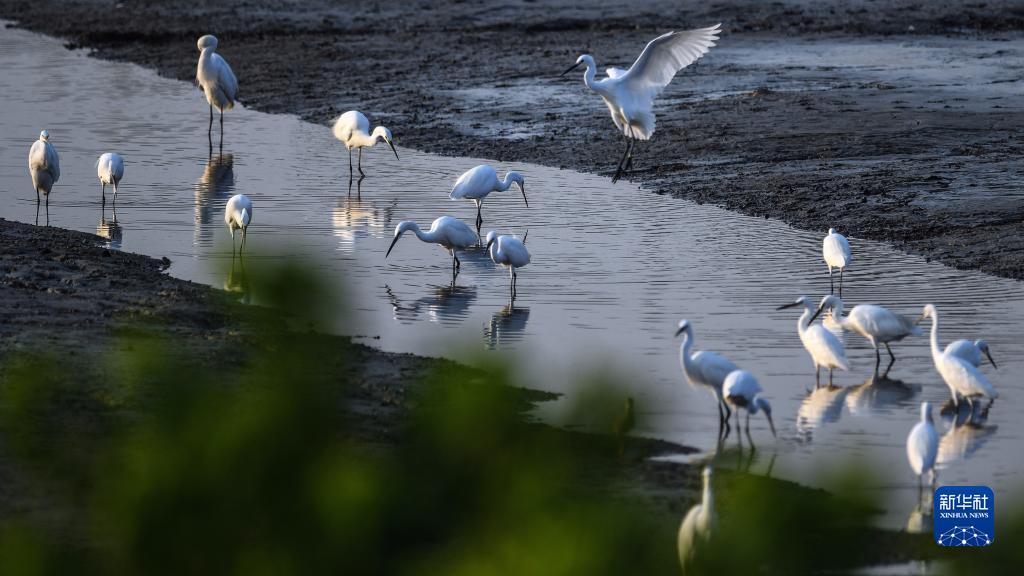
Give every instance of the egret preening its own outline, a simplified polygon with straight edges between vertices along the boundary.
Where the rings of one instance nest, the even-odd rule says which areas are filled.
[[[499,235],[494,231],[489,231],[486,237],[486,248],[493,262],[509,269],[510,273],[510,298],[514,299],[517,294],[517,269],[528,265],[531,260],[531,256],[525,245],[525,239],[521,240],[511,235]]]
[[[695,340],[692,327],[688,320],[683,319],[679,323],[675,336],[684,335],[680,350],[680,360],[683,372],[692,387],[704,386],[711,391],[717,402],[720,416],[720,432],[723,427],[727,427],[731,411],[724,401],[722,394],[723,384],[728,374],[738,369],[732,362],[714,352],[704,351],[691,352]]]
[[[849,370],[849,365],[842,342],[821,324],[810,324],[810,319],[814,312],[814,307],[806,297],[801,296],[793,303],[781,306],[777,310],[800,306],[804,309],[797,323],[799,337],[803,345],[812,358],[816,373],[816,384],[820,384],[820,370],[823,366],[829,370],[829,385],[832,386],[833,370],[837,368],[844,370]]]
[[[352,156],[352,148],[358,148],[358,170],[361,176],[365,176],[361,166],[361,155],[363,147],[372,147],[382,138],[391,148],[397,160],[398,156],[393,143],[392,133],[388,128],[381,126],[375,128],[370,133],[370,124],[365,115],[358,111],[349,111],[342,114],[335,122],[332,129],[334,136],[344,144],[349,152],[350,181],[353,173]]]
[[[464,250],[475,245],[477,241],[477,235],[470,227],[460,220],[447,216],[443,216],[434,220],[429,231],[423,232],[414,221],[401,221],[396,227],[393,240],[386,254],[386,259],[402,235],[408,231],[412,231],[421,241],[439,245],[450,253],[453,259],[452,270],[452,281],[454,282],[460,267],[457,251]]]
[[[700,503],[691,507],[685,516],[680,526],[677,539],[677,550],[680,563],[684,573],[697,553],[699,547],[705,543],[711,538],[717,527],[718,518],[714,506],[714,500],[711,486],[712,470],[709,465],[702,471],[703,485],[702,498]]]
[[[235,230],[241,230],[242,238],[239,253],[243,252],[246,242],[247,228],[251,224],[253,212],[253,207],[252,202],[248,197],[243,194],[236,194],[229,199],[226,205],[225,212],[225,221],[231,233],[232,239],[233,255],[234,253]]]
[[[40,192],[45,198],[48,225],[48,199],[53,186],[60,178],[59,157],[56,149],[49,141],[50,136],[47,130],[42,130],[38,139],[31,147],[28,160],[30,173],[37,196],[37,216],[36,221],[38,225],[38,206],[40,202]]]
[[[563,75],[583,64],[587,65],[583,80],[586,86],[600,95],[607,106],[617,129],[625,136],[627,143],[625,151],[612,180],[617,181],[623,173],[631,168],[635,141],[650,139],[655,130],[655,116],[652,110],[653,100],[671,81],[678,72],[698,59],[714,46],[721,29],[718,24],[711,27],[679,32],[669,32],[651,40],[629,70],[608,67],[606,79],[595,80],[597,67],[592,55],[581,55]]]
[[[921,419],[912,429],[908,436],[906,445],[908,461],[913,471],[918,477],[919,492],[922,484],[922,478],[925,473],[929,473],[930,486],[935,484],[935,465],[939,443],[939,438],[934,426],[929,402],[922,402],[921,407]]]
[[[944,351],[945,353],[960,357],[967,361],[976,367],[980,367],[983,361],[983,353],[994,368],[998,368],[990,352],[989,346],[985,340],[981,340],[971,341],[962,339],[954,341],[947,345]]]
[[[204,35],[198,39],[197,46],[201,53],[198,63],[196,81],[203,90],[210,107],[208,134],[212,146],[212,134],[213,112],[215,106],[220,114],[221,143],[223,143],[223,117],[224,109],[233,109],[238,91],[237,79],[227,61],[216,52],[218,41],[214,35]]]
[[[768,400],[760,396],[762,389],[760,385],[752,374],[743,370],[735,370],[728,375],[724,381],[722,394],[726,401],[736,408],[737,431],[740,427],[739,418],[739,408],[747,409],[746,424],[747,433],[749,438],[749,420],[751,414],[756,414],[760,411],[764,411],[774,437],[776,433],[773,422],[771,405]]]
[[[839,295],[842,296],[843,278],[843,273],[845,269],[849,264],[851,260],[851,253],[849,243],[845,236],[836,232],[834,228],[830,228],[826,237],[824,238],[822,251],[824,259],[829,269],[830,283],[830,293],[834,293],[833,268],[838,268],[840,273],[840,278]]]
[[[124,161],[122,155],[115,153],[104,153],[99,158],[97,164],[97,175],[101,183],[101,193],[103,204],[105,204],[105,189],[107,185],[112,185],[114,192],[114,196],[113,201],[116,205],[116,199],[118,190],[118,186],[124,174]]]
[[[887,350],[891,359],[890,366],[895,362],[895,357],[888,343],[899,341],[910,335],[921,335],[921,331],[915,320],[895,313],[883,307],[869,304],[861,304],[854,307],[847,316],[843,318],[843,302],[838,296],[830,295],[823,298],[817,311],[811,319],[810,323],[827,308],[831,308],[833,321],[847,331],[856,332],[868,340],[876,351],[876,370],[880,361],[879,345],[883,344]]]
[[[972,414],[974,409],[974,399],[978,397],[986,397],[994,401],[998,394],[992,385],[982,373],[979,368],[964,358],[942,350],[939,345],[937,311],[935,305],[929,304],[923,308],[922,318],[931,318],[932,324],[930,342],[933,360],[937,370],[949,388],[955,405],[959,406],[960,398],[966,399],[970,405]]]
[[[478,210],[476,221],[478,235],[482,224],[481,206],[483,201],[492,191],[507,191],[513,183],[517,184],[522,194],[525,205],[529,207],[525,192],[524,178],[518,172],[508,171],[503,179],[499,179],[496,170],[488,165],[479,165],[465,172],[458,178],[449,195],[449,199],[468,199],[474,202]]]

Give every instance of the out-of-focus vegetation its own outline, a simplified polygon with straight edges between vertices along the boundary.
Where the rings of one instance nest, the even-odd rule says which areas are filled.
[[[315,278],[295,268],[254,275],[252,283],[264,303],[277,307],[294,329],[283,333],[279,320],[252,334],[241,349],[211,352],[213,360],[182,356],[174,340],[141,330],[123,335],[125,345],[105,357],[71,363],[68,351],[7,357],[0,395],[0,574],[272,574],[627,575],[679,574],[675,535],[684,511],[699,498],[697,474],[679,478],[679,498],[671,510],[654,510],[621,490],[623,463],[614,440],[594,442],[523,421],[521,403],[510,401],[505,370],[490,368],[486,384],[462,382],[463,373],[443,364],[427,381],[407,383],[418,392],[394,443],[375,444],[353,439],[347,370],[324,370],[325,360],[345,353],[335,343],[303,328],[326,316],[331,292]],[[716,476],[715,492],[722,523],[687,573],[725,574],[744,573],[794,574],[846,568],[920,552],[930,539],[867,529],[872,510],[862,502],[831,497],[772,480],[728,473]],[[575,410],[619,414],[624,396],[603,392]],[[1008,533],[998,539],[1008,544],[985,557],[995,568],[1021,555]]]

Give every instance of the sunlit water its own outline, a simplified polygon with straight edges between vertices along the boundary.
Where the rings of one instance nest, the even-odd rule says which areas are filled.
[[[888,508],[886,524],[903,526],[914,509],[917,487],[906,463],[904,443],[922,400],[944,403],[949,393],[932,366],[925,337],[893,345],[900,359],[887,380],[872,380],[873,353],[858,336],[848,335],[853,371],[836,375],[837,390],[814,390],[811,364],[796,335],[797,312],[774,310],[802,293],[818,298],[829,286],[819,250],[823,231],[807,233],[780,224],[646,192],[596,176],[527,165],[514,165],[527,176],[528,209],[516,192],[494,194],[484,206],[485,228],[528,235],[534,262],[520,273],[518,301],[508,307],[508,276],[478,252],[465,255],[456,288],[450,289],[450,259],[439,248],[405,237],[386,261],[384,255],[398,220],[413,219],[424,225],[444,213],[473,222],[474,207],[446,199],[452,181],[479,160],[439,157],[400,148],[401,162],[385,148],[368,151],[363,160],[370,177],[349,193],[346,152],[325,127],[237,108],[227,115],[224,153],[207,156],[206,105],[197,89],[135,66],[101,61],[63,49],[58,41],[6,28],[0,32],[3,106],[0,141],[0,209],[4,218],[33,222],[37,208],[27,172],[27,152],[40,129],[49,129],[62,160],[62,177],[51,197],[50,224],[111,236],[113,247],[172,259],[171,274],[220,287],[238,287],[241,276],[228,274],[232,244],[222,218],[225,200],[238,191],[250,195],[256,206],[248,251],[258,259],[314,255],[328,277],[346,289],[353,312],[338,329],[384,349],[467,359],[476,354],[508,354],[523,366],[524,384],[569,393],[582,376],[614,367],[637,400],[642,433],[714,450],[718,416],[710,396],[683,383],[674,331],[680,317],[693,321],[698,347],[721,352],[757,375],[773,403],[780,439],[773,441],[763,419],[755,419],[754,437],[760,448],[753,470],[764,470],[774,454],[773,475],[814,484],[824,468],[860,460],[871,462],[880,484],[869,487]],[[936,303],[941,314],[943,343],[957,337],[987,337],[1000,369],[985,368],[1002,393],[984,427],[952,427],[944,420],[942,483],[991,484],[1005,503],[1024,471],[1020,417],[1024,292],[1016,282],[951,269],[854,238],[855,265],[847,276],[847,305],[872,301],[915,315],[926,302]],[[128,162],[115,217],[102,211],[94,161],[104,151],[120,151]],[[402,127],[391,126],[400,144]]]

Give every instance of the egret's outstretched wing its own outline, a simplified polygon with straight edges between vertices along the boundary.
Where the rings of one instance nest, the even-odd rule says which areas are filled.
[[[227,61],[218,54],[212,54],[212,60],[215,64],[217,68],[218,80],[218,86],[230,101],[232,106],[237,97],[238,89],[237,79]]]
[[[610,67],[606,69],[606,73],[608,77],[613,79],[618,78],[622,76],[627,73],[627,70],[615,67]]]
[[[653,97],[668,85],[677,72],[703,56],[714,44],[721,29],[718,24],[711,27],[679,32],[669,32],[652,40],[622,78],[634,90],[643,92]]]

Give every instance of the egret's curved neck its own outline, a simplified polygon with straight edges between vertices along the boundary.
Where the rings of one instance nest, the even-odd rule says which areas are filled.
[[[499,191],[505,191],[509,189],[515,181],[511,173],[507,173],[502,181],[499,182]]]
[[[703,479],[703,485],[702,504],[703,512],[708,515],[712,514],[713,512],[714,501],[710,483],[710,477],[705,475]]]
[[[805,306],[804,311],[798,320],[798,333],[802,335],[805,333],[809,326],[810,319],[813,312],[810,307]]]
[[[373,147],[377,142],[380,136],[376,136],[358,130],[354,130],[350,138],[353,145],[363,147]]]
[[[843,313],[844,315],[844,308],[843,303],[840,299],[833,303],[832,312],[832,318],[834,322],[842,326],[844,322]]]
[[[595,81],[596,73],[596,64],[592,58],[587,58],[585,61],[586,65],[586,69],[584,73],[584,82],[587,87],[593,90],[599,90],[600,88]]]
[[[937,360],[943,354],[939,346],[938,331],[938,323],[937,312],[933,310],[931,315],[932,317],[932,326],[930,336],[930,342],[933,359]]]
[[[691,350],[693,346],[693,340],[690,329],[688,327],[684,332],[683,337],[683,341],[680,347],[680,363],[682,368],[688,379],[693,367],[693,362],[690,355]]]

